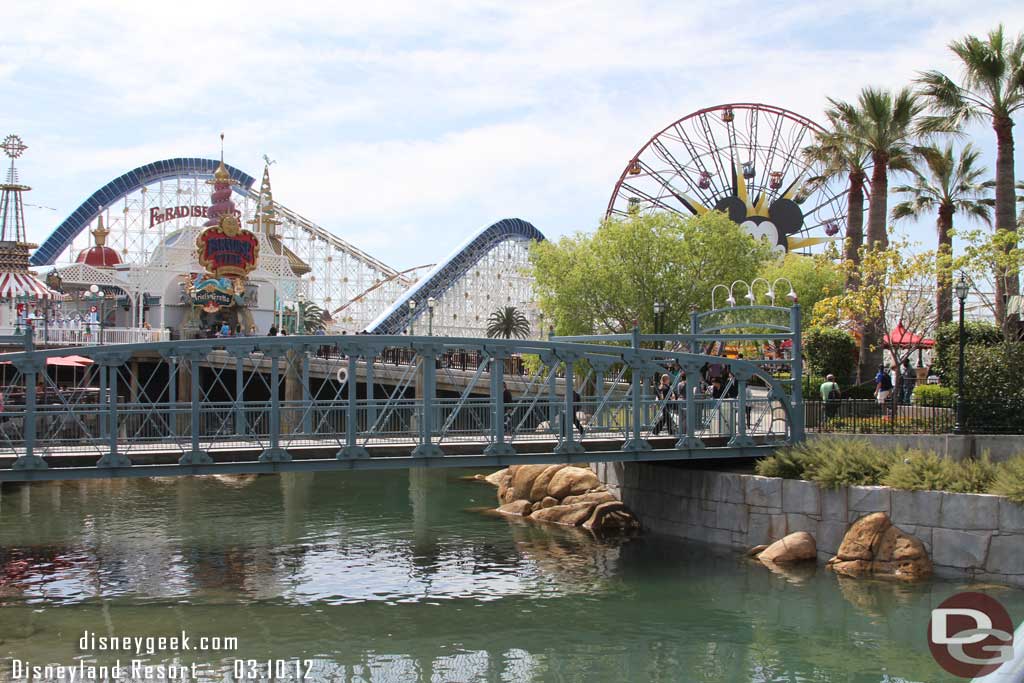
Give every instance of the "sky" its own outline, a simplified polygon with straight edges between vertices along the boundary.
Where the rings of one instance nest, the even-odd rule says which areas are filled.
[[[17,132],[30,148],[19,162],[22,181],[34,187],[26,198],[29,239],[39,243],[92,192],[129,169],[168,157],[218,156],[220,132],[226,133],[226,161],[259,178],[264,153],[277,162],[272,168],[275,199],[395,268],[438,262],[478,228],[509,216],[529,220],[550,238],[596,228],[623,167],[652,134],[696,109],[731,102],[764,102],[822,121],[828,97],[852,100],[865,85],[899,88],[930,67],[958,74],[948,43],[969,33],[984,33],[1001,22],[1013,33],[1024,30],[1024,3],[1017,1],[856,2],[590,2],[551,0],[536,2],[393,0],[386,2],[112,2],[101,0],[54,2],[8,2],[0,45],[0,136]],[[992,170],[996,159],[992,128],[977,125],[968,132]],[[935,240],[932,220],[905,226],[910,237],[931,247]],[[1024,136],[1017,127],[1017,176],[1024,176]]]

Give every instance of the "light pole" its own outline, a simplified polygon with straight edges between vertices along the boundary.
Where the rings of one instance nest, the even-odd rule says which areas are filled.
[[[89,292],[85,298],[90,301],[98,301],[97,307],[99,323],[99,344],[103,345],[103,337],[105,305],[105,296],[97,285],[94,284],[89,286]]]
[[[969,292],[969,286],[965,274],[961,271],[960,278],[954,287],[955,294],[959,302],[958,350],[958,373],[956,403],[956,421],[954,433],[959,434],[963,433],[964,428],[963,413],[964,368],[965,335],[964,314],[965,302]]]
[[[660,301],[655,301],[653,305],[654,315],[654,330],[656,335],[662,334],[664,330],[664,314],[666,310],[666,304]],[[658,342],[658,349],[664,349],[664,342],[660,340]]]
[[[414,321],[415,311],[417,303],[414,299],[410,299],[408,303],[409,313],[410,311],[409,330],[409,335],[414,337]]]
[[[432,336],[432,326],[434,315],[434,311],[436,304],[436,299],[433,297],[428,297],[427,301],[428,313],[428,336]]]
[[[296,333],[302,336],[305,332],[305,305],[306,303],[304,294],[301,291],[298,295],[298,299],[296,329]]]

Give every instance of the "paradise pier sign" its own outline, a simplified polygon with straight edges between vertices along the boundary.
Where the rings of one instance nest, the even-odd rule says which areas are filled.
[[[199,234],[196,241],[199,261],[214,278],[228,277],[244,277],[256,267],[259,254],[259,241],[251,231],[241,229],[238,218],[232,214],[221,215],[219,225],[208,228]]]
[[[182,218],[208,218],[208,214],[209,206],[191,205],[181,205],[179,206],[165,208],[155,207],[150,208],[149,213],[149,227],[155,226],[166,221]],[[241,212],[235,209],[234,213],[237,218],[241,219]]]

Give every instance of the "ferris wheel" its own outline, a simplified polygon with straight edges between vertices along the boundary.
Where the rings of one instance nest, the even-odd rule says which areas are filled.
[[[607,217],[666,211],[688,216],[701,214],[712,209],[722,211],[756,238],[765,240],[779,255],[788,251],[808,252],[812,246],[843,240],[846,222],[846,188],[825,176],[820,165],[807,159],[802,151],[814,141],[814,133],[822,130],[816,123],[795,113],[764,104],[736,103],[706,108],[683,117],[656,134],[629,160],[615,187],[607,208]]]

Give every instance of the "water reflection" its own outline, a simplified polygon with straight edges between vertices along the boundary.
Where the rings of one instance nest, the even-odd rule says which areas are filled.
[[[735,554],[651,537],[600,540],[581,530],[553,528],[465,510],[493,504],[493,488],[457,480],[458,473],[424,470],[411,472],[268,476],[244,479],[201,478],[48,484],[3,489],[0,506],[0,657],[69,664],[86,655],[76,647],[81,634],[165,635],[184,630],[193,636],[237,636],[238,652],[162,653],[143,658],[152,662],[201,662],[212,681],[231,671],[231,657],[313,661],[315,679],[379,681],[694,681],[944,681],[926,649],[924,635],[929,610],[962,586],[943,582],[913,584],[845,579],[816,568],[772,571]],[[1016,619],[1024,618],[1024,599],[1018,590],[998,594]],[[0,661],[0,681],[10,671]]]

